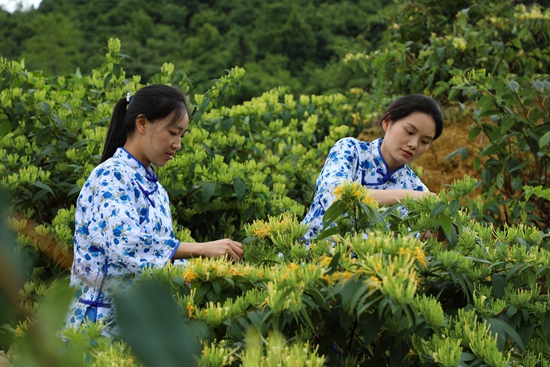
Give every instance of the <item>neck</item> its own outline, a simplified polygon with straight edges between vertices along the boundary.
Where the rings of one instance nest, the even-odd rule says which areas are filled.
[[[128,138],[126,142],[123,147],[123,148],[135,158],[139,161],[149,170],[150,170],[150,162],[146,159],[141,150],[139,147],[138,143],[132,139]]]

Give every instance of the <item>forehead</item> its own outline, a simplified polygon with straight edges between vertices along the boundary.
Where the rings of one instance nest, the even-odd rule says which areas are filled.
[[[176,112],[172,112],[172,113],[165,117],[161,123],[166,128],[174,127],[180,129],[186,130],[188,127],[189,119],[187,113],[187,112],[182,113]]]
[[[436,125],[434,119],[429,115],[422,112],[414,112],[409,115],[395,122],[406,124],[414,127],[417,131],[423,135],[434,137],[435,136],[436,130]]]

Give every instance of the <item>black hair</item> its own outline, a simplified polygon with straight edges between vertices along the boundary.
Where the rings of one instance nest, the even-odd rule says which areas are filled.
[[[415,112],[419,112],[427,114],[434,120],[436,127],[436,132],[434,138],[435,141],[442,133],[443,129],[443,115],[438,103],[434,98],[419,94],[412,94],[400,98],[394,101],[379,121],[380,126],[384,120],[388,119],[393,122],[406,117]]]
[[[128,137],[134,132],[136,119],[138,115],[143,114],[152,124],[157,120],[162,119],[174,113],[174,119],[170,122],[169,126],[177,123],[184,115],[188,114],[188,109],[184,94],[179,90],[169,86],[161,84],[153,84],[142,88],[135,93],[128,102],[127,97],[120,99],[116,104],[113,111],[108,130],[101,160],[103,162],[113,156],[118,148],[124,145]]]

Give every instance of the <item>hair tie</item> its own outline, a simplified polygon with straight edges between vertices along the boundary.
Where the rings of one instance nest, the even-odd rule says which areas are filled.
[[[130,103],[131,99],[131,94],[132,93],[128,92],[127,91],[126,98],[127,103]]]

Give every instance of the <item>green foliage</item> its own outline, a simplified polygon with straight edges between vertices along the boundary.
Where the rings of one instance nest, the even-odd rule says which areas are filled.
[[[508,76],[547,75],[550,56],[548,51],[550,43],[550,9],[545,9],[536,4],[528,6],[520,4],[511,7],[509,2],[472,0],[468,1],[445,1],[420,0],[401,2],[399,9],[393,16],[386,37],[387,45],[375,51],[346,55],[347,64],[357,66],[366,71],[371,77],[373,90],[381,89],[386,93],[400,95],[423,92],[428,93],[434,89],[438,81],[448,81],[452,76],[451,70],[482,69],[493,75]]]
[[[449,83],[439,82],[439,90],[448,89],[451,98],[457,95],[468,95],[471,103],[461,105],[463,111],[475,124],[469,134],[471,140],[479,138],[480,134],[487,141],[483,150],[471,152],[463,150],[463,157],[474,154],[474,165],[480,169],[483,182],[482,188],[487,198],[477,215],[483,220],[497,224],[508,223],[535,223],[542,228],[547,228],[550,221],[550,209],[548,197],[526,195],[527,202],[523,200],[524,186],[537,186],[546,187],[550,184],[548,176],[550,172],[550,150],[545,138],[548,134],[550,102],[550,80],[546,77],[540,79],[526,76],[509,78],[487,74],[484,69],[465,72],[453,71],[454,76]]]
[[[167,189],[174,205],[174,220],[189,229],[193,238],[200,240],[223,236],[242,237],[242,225],[254,219],[278,214],[288,209],[301,216],[312,194],[314,180],[322,158],[336,140],[347,135],[349,130],[335,114],[348,101],[341,95],[301,97],[298,102],[282,88],[273,90],[247,103],[222,109],[223,98],[237,89],[245,70],[236,68],[216,81],[206,94],[193,96],[195,109],[190,132],[183,142],[183,148],[172,164],[159,172],[160,181]],[[85,178],[98,163],[111,111],[116,101],[128,91],[135,91],[141,86],[139,78],[126,79],[121,66],[120,41],[111,40],[106,63],[87,77],[77,74],[54,78],[25,70],[23,64],[3,60],[0,67],[2,91],[0,97],[4,108],[0,115],[0,128],[4,135],[0,148],[2,171],[0,179],[4,188],[10,189],[15,199],[14,205],[26,216],[46,226],[45,230],[55,235],[65,248],[71,248],[72,218],[65,215],[65,203],[74,202]],[[166,63],[152,80],[162,84],[178,78],[183,89],[187,88],[186,79],[178,77],[172,65]],[[310,167],[305,170],[295,170],[295,166]]]
[[[128,75],[140,75],[146,83],[158,72],[158,65],[167,62],[173,63],[177,70],[187,70],[193,77],[193,93],[208,89],[211,80],[222,74],[224,70],[240,65],[253,72],[247,75],[241,80],[242,92],[230,98],[232,102],[242,102],[258,96],[267,90],[284,85],[291,88],[291,94],[321,94],[328,90],[342,92],[361,83],[360,79],[351,77],[349,68],[341,64],[335,69],[334,64],[345,54],[375,47],[381,41],[385,20],[376,14],[392,2],[387,0],[335,1],[328,2],[316,0],[312,2],[281,0],[271,2],[223,0],[205,2],[196,0],[183,2],[171,0],[156,1],[154,5],[144,0],[128,0],[113,2],[98,0],[79,2],[67,0],[43,0],[37,10],[10,14],[0,10],[0,56],[18,60],[25,58],[30,69],[56,75],[72,73],[78,66],[86,75],[103,61],[98,54],[110,37],[118,37],[122,42],[122,51],[130,57],[124,65]],[[327,75],[323,79],[317,76],[324,71]]]
[[[390,27],[387,46],[374,53],[347,58],[362,65],[373,82],[368,92],[353,88],[348,95],[293,95],[287,87],[274,88],[242,104],[227,103],[244,83],[244,70],[236,67],[212,82],[203,94],[191,93],[192,121],[181,152],[158,174],[170,196],[177,238],[190,241],[232,237],[245,243],[244,261],[235,264],[222,259],[190,259],[185,266],[173,265],[146,271],[131,296],[120,296],[128,318],[120,324],[126,336],[150,336],[151,330],[167,349],[176,349],[181,338],[203,341],[198,366],[279,364],[283,365],[378,366],[533,366],[550,364],[549,251],[548,234],[531,224],[548,224],[548,141],[547,11],[537,11],[538,7],[504,7],[489,1],[466,7],[464,2],[432,2],[401,3],[402,28]],[[3,344],[13,357],[24,352],[24,362],[34,366],[40,355],[55,365],[78,364],[135,366],[159,360],[145,337],[112,342],[99,336],[102,325],[95,324],[62,333],[75,349],[63,356],[53,336],[66,306],[62,294],[43,281],[60,272],[38,256],[47,241],[59,242],[59,253],[70,254],[75,199],[85,179],[99,160],[110,114],[116,100],[142,86],[141,76],[128,77],[121,64],[128,61],[117,39],[110,40],[104,64],[88,73],[53,76],[27,70],[23,62],[0,60],[0,187],[10,190],[14,202],[6,222],[19,234],[11,247],[28,262],[16,273],[31,279],[23,286],[0,282],[4,294],[21,287],[20,299],[0,298],[2,330],[11,330]],[[324,233],[307,246],[301,241],[305,228],[299,223],[312,197],[315,179],[330,148],[340,137],[359,133],[363,123],[371,123],[392,95],[409,93],[409,89],[446,97],[447,102],[458,103],[474,124],[470,137],[489,140],[481,152],[456,151],[462,156],[475,153],[482,180],[466,177],[438,195],[419,200],[406,199],[394,207],[377,207],[363,187],[344,183],[335,193],[338,199],[326,213]],[[227,18],[245,21],[249,12],[219,12],[191,2],[165,15],[151,5],[138,16],[150,28],[151,13],[176,25],[175,15],[202,14],[193,22],[178,25],[201,29],[199,40],[188,38],[190,47],[201,47],[202,40],[217,48],[227,29]],[[311,27],[318,47],[323,33],[312,24],[311,5],[299,2],[293,7],[270,7],[282,19],[295,12],[287,27],[304,30],[307,39]],[[150,80],[190,89],[187,75],[166,62]],[[99,25],[130,22],[100,2],[92,2]],[[239,47],[260,53],[242,30]],[[336,3],[319,6],[326,11],[353,7]],[[154,292],[156,310],[169,310],[163,314],[152,311],[150,293]],[[16,322],[15,310],[33,322]],[[521,50],[526,57],[511,58],[510,50]],[[413,43],[401,42],[408,28]],[[277,63],[289,62],[289,55],[278,55]],[[145,313],[152,323],[139,323]],[[482,195],[471,194],[481,184]],[[252,1],[249,11],[259,16]],[[49,342],[37,348],[37,339]],[[119,3],[131,11],[129,1]],[[59,293],[57,308],[52,296]],[[42,312],[54,315],[46,321]],[[323,75],[321,68],[310,75]],[[284,32],[281,27],[266,32]]]
[[[550,253],[542,248],[544,237],[535,227],[512,226],[504,230],[496,230],[473,219],[467,205],[458,208],[455,203],[474,189],[476,180],[467,178],[454,184],[440,196],[420,201],[409,200],[403,201],[408,217],[386,214],[387,225],[368,224],[373,214],[353,216],[354,209],[363,207],[367,198],[352,185],[343,185],[340,199],[332,207],[343,207],[335,222],[346,222],[352,217],[362,232],[349,231],[332,236],[331,246],[324,240],[313,241],[307,251],[310,256],[292,257],[303,250],[299,239],[303,234],[297,220],[288,216],[259,221],[246,228],[251,240],[246,248],[244,263],[230,264],[223,260],[192,259],[185,268],[175,266],[151,271],[143,276],[143,282],[152,279],[168,281],[182,313],[201,330],[208,328],[212,334],[206,338],[201,360],[215,360],[246,362],[251,350],[241,350],[250,330],[268,340],[271,330],[277,335],[281,334],[294,345],[309,341],[316,346],[304,345],[303,355],[322,355],[328,365],[372,364],[390,366],[398,361],[404,365],[416,365],[473,366],[483,364],[499,366],[524,365],[531,358],[547,363],[550,356],[548,348],[540,348],[548,339],[547,275]],[[433,230],[443,229],[445,238],[441,243],[434,236],[425,242],[418,241],[419,224],[426,215],[434,224]],[[276,260],[273,255],[280,249],[280,241],[290,243],[290,250]],[[255,264],[248,261],[249,254],[255,254],[254,259],[274,259]],[[448,221],[458,236],[445,226]],[[396,215],[398,207],[386,209]],[[324,249],[314,256],[317,247]],[[194,335],[205,335],[202,330]]]
[[[347,55],[347,64],[363,69],[370,76],[372,83],[365,93],[398,95],[421,92],[441,98],[443,103],[458,104],[464,115],[474,123],[469,135],[471,141],[479,140],[480,151],[462,147],[446,158],[450,159],[458,154],[464,159],[474,155],[474,167],[480,171],[483,198],[478,203],[478,210],[472,213],[481,220],[501,226],[507,223],[532,223],[546,229],[550,220],[548,199],[530,195],[527,202],[523,200],[523,186],[548,186],[549,167],[548,146],[549,109],[550,11],[535,3],[530,5],[505,3],[496,1],[444,1],[420,0],[400,2],[399,11],[394,14],[386,36],[388,44],[376,51]]]

